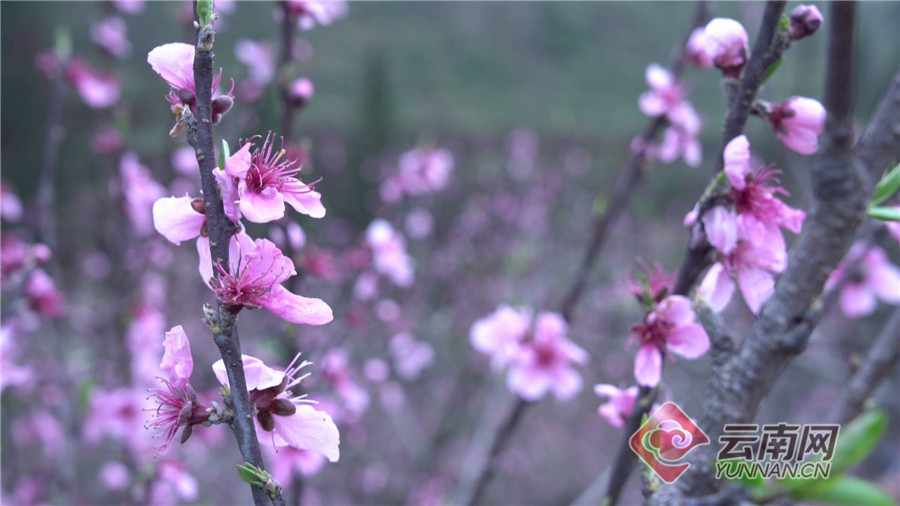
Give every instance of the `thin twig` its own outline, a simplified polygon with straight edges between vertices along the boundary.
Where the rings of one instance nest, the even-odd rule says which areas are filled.
[[[279,80],[282,102],[282,111],[281,134],[285,139],[292,140],[294,119],[297,108],[292,103],[290,93],[290,81],[288,77],[287,67],[293,62],[293,51],[294,37],[296,30],[296,19],[291,13],[287,1],[283,0],[278,3],[282,13],[281,39],[278,69],[275,74]]]
[[[478,503],[493,475],[498,464],[499,456],[505,447],[510,438],[519,425],[528,406],[534,403],[518,398],[497,431],[494,438],[482,471],[479,476],[473,488],[471,497],[463,503],[470,506]]]
[[[68,58],[57,48],[54,54],[58,59],[50,80],[50,94],[48,100],[48,112],[37,196],[38,214],[38,228],[40,240],[56,254],[60,253],[57,249],[58,240],[56,222],[56,172],[61,144],[65,136],[65,129],[62,122],[63,109],[66,92],[66,87],[64,73]]]
[[[836,423],[844,424],[855,418],[862,412],[866,401],[885,378],[889,374],[900,359],[900,309],[896,309],[886,323],[871,347],[862,365],[850,379],[843,391],[840,400],[833,408],[828,418]]]
[[[221,193],[213,173],[216,166],[212,128],[212,100],[214,31],[210,25],[202,26],[198,24],[196,49],[193,65],[194,78],[196,86],[196,114],[188,124],[187,133],[188,141],[195,151],[200,171],[209,234],[211,258],[214,265],[229,266],[229,244],[233,231],[233,226],[225,215]],[[249,398],[242,360],[239,337],[236,325],[237,315],[219,303],[215,310],[207,309],[206,322],[213,332],[214,341],[220,352],[226,369],[229,382],[234,418],[231,428],[236,438],[243,460],[263,470],[263,460],[253,421],[254,407]],[[255,506],[264,506],[271,503],[269,496],[261,487],[250,486]],[[197,9],[194,1],[195,17]]]

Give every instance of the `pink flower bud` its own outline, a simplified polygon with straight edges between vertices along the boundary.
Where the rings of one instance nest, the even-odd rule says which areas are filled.
[[[826,111],[821,103],[813,99],[804,97],[791,97],[782,104],[772,107],[768,117],[778,137],[785,146],[798,153],[808,155],[815,153],[818,149],[818,137],[823,130],[826,117]]]
[[[688,62],[700,68],[708,69],[713,67],[713,60],[706,48],[706,37],[704,27],[693,29],[686,46],[686,57]]]
[[[312,99],[315,90],[312,81],[306,78],[299,78],[292,82],[289,88],[289,93],[292,103],[298,106],[302,106]]]
[[[715,18],[707,24],[704,32],[706,41],[706,51],[716,67],[720,68],[725,76],[732,77],[738,77],[747,60],[748,46],[748,36],[743,26],[735,20],[727,18]]]
[[[791,30],[791,39],[798,40],[811,35],[816,32],[823,22],[823,15],[815,5],[799,5],[792,11],[790,16]]]

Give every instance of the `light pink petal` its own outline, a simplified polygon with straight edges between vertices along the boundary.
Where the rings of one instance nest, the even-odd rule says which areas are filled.
[[[206,216],[195,211],[190,203],[194,200],[190,197],[172,197],[157,199],[152,208],[154,228],[168,240],[177,245],[184,241],[198,237],[206,220]]]
[[[674,83],[673,75],[668,70],[656,63],[651,63],[647,68],[645,72],[645,77],[648,85],[653,89],[665,89],[671,87]]]
[[[230,176],[220,169],[213,169],[213,173],[217,180],[221,189],[222,198],[225,215],[233,222],[238,222],[240,218],[240,213],[238,199],[238,194],[237,185],[234,178]]]
[[[278,285],[273,287],[270,292],[256,300],[260,305],[276,315],[289,322],[297,324],[322,325],[331,322],[333,318],[332,309],[321,299],[303,297],[292,293],[282,286]]]
[[[666,105],[662,97],[653,91],[649,91],[641,94],[638,101],[639,108],[643,114],[651,117],[662,116],[666,111]]]
[[[242,214],[247,220],[256,223],[265,223],[277,220],[284,216],[285,211],[283,195],[273,187],[266,187],[259,194],[246,189],[246,183],[242,180],[239,184],[239,194],[240,198],[239,207]]]
[[[684,141],[683,151],[684,149],[683,157],[686,164],[690,167],[694,168],[699,167],[702,162],[702,146],[698,139],[694,137],[687,137]]]
[[[722,206],[717,206],[703,214],[702,220],[709,242],[720,252],[726,255],[730,254],[734,249],[737,243],[738,235],[738,216],[732,211],[726,209]]]
[[[617,396],[621,393],[620,389],[610,384],[596,384],[594,387],[594,391],[596,395],[609,397],[611,399]]]
[[[693,323],[675,327],[668,336],[666,343],[667,350],[688,359],[694,359],[703,355],[709,348],[709,342],[708,335],[700,324]]]
[[[847,283],[842,289],[840,295],[840,303],[842,311],[847,318],[858,318],[867,316],[876,310],[877,302],[874,293],[865,286],[855,283]]]
[[[777,137],[781,140],[784,145],[790,149],[800,154],[807,155],[812,155],[818,151],[818,134],[806,128],[797,127],[789,130],[786,134],[779,131],[776,132]]]
[[[226,159],[224,164],[225,172],[229,175],[240,179],[244,178],[251,165],[251,152],[250,154],[251,143],[247,141],[241,148]]]
[[[624,422],[621,414],[616,406],[611,401],[600,406],[598,411],[600,415],[604,417],[610,425],[620,428],[624,426]]]
[[[869,277],[868,282],[880,299],[885,302],[895,304],[900,303],[900,271],[892,265],[886,263],[869,272]]]
[[[340,439],[339,431],[330,415],[305,404],[296,405],[296,412],[290,416],[274,416],[275,425],[274,429],[276,445],[281,444],[304,450],[314,451],[324,455],[330,462],[338,462],[340,455],[339,449]]]
[[[551,382],[549,377],[541,372],[533,368],[525,366],[519,366],[510,368],[507,378],[507,385],[510,390],[524,399],[528,401],[535,401],[543,397],[551,387]]]
[[[572,398],[580,392],[582,387],[582,379],[580,375],[575,369],[567,367],[558,371],[554,376],[552,386],[553,392],[557,399],[562,400],[568,400]]]
[[[701,284],[698,288],[697,295],[706,301],[709,306],[716,312],[721,312],[729,303],[733,295],[735,288],[734,282],[731,278],[725,271],[722,263],[716,263],[710,268]]]
[[[657,307],[656,312],[662,320],[669,322],[675,325],[681,325],[691,323],[695,321],[695,315],[689,298],[679,295],[671,295],[662,300]]]
[[[210,245],[209,238],[200,236],[196,242],[199,260],[199,265],[198,269],[202,280],[209,287],[211,288],[210,281],[214,276],[213,268],[211,258]]]
[[[539,340],[553,340],[563,338],[567,329],[567,324],[561,315],[557,313],[544,311],[540,313],[537,318],[535,325],[535,338]]]
[[[193,363],[191,354],[190,343],[181,325],[174,327],[166,333],[163,344],[165,351],[159,367],[169,373],[170,380],[174,383],[189,380],[193,369]]]
[[[148,53],[147,61],[156,72],[174,89],[189,89],[194,91],[193,65],[194,53],[194,46],[183,43],[169,43],[155,48]]]
[[[686,227],[690,227],[696,223],[699,213],[699,201],[685,216],[683,220],[683,225]]]
[[[772,274],[767,270],[754,266],[743,266],[738,272],[738,284],[745,301],[753,314],[758,315],[762,305],[771,295],[774,289],[774,279]]]
[[[314,218],[321,218],[325,216],[326,210],[321,201],[321,194],[312,190],[307,191],[291,192],[284,192],[284,201],[291,206],[298,212]]]
[[[635,360],[635,377],[638,383],[643,386],[654,387],[659,384],[661,378],[662,360],[660,350],[655,346],[651,344],[645,344],[640,347],[637,353]]]
[[[749,173],[750,169],[750,143],[745,135],[741,135],[731,140],[726,146],[723,153],[724,161],[724,171],[734,189],[738,190],[744,190],[746,186],[746,177]]]
[[[274,370],[266,365],[258,358],[247,355],[242,355],[242,359],[246,382],[248,391],[258,390],[262,390],[280,385],[284,379],[284,372]],[[228,376],[223,360],[219,360],[212,365],[213,372],[221,385],[229,386]]]

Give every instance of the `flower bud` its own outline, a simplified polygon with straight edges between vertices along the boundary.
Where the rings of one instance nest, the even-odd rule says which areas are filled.
[[[735,20],[727,18],[715,18],[707,24],[704,32],[706,41],[705,45],[707,53],[715,66],[722,70],[723,75],[727,77],[739,77],[742,70],[747,60],[748,48],[748,36],[743,26]]]
[[[212,106],[213,124],[218,123],[225,114],[232,108],[234,101],[232,97],[228,95],[224,95],[216,97],[212,101]]]
[[[315,92],[313,82],[306,78],[298,78],[291,83],[288,90],[288,93],[292,104],[298,107],[301,107],[311,100]]]
[[[275,399],[270,410],[271,414],[282,416],[288,416],[293,415],[296,411],[296,406],[291,402],[287,399],[282,398],[280,399]]]
[[[191,206],[194,211],[200,214],[205,214],[206,211],[205,202],[202,198],[196,198],[191,201]]]
[[[786,147],[800,154],[810,155],[818,151],[818,137],[823,130],[826,117],[826,111],[820,102],[806,97],[792,97],[781,104],[771,106],[768,118],[772,125],[778,137]]]
[[[713,64],[712,58],[706,49],[706,39],[705,30],[702,26],[693,30],[690,36],[685,49],[686,58],[688,62],[700,68],[707,69],[712,68]]]
[[[269,412],[259,412],[257,416],[257,420],[259,421],[261,427],[266,431],[271,432],[275,427],[273,415]]]
[[[790,32],[792,40],[798,40],[809,36],[816,32],[823,22],[823,15],[815,5],[800,5],[791,12],[790,19]]]

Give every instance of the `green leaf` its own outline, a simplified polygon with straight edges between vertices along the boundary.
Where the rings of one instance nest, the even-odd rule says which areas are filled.
[[[80,386],[78,390],[77,397],[77,404],[79,412],[84,413],[86,411],[91,394],[96,384],[90,379],[84,381]]]
[[[900,164],[899,164],[881,178],[874,191],[871,206],[877,206],[895,194],[900,188]]]
[[[840,476],[829,480],[811,481],[807,487],[795,489],[790,494],[792,498],[820,503],[844,505],[897,505],[894,501],[884,492],[870,482],[851,476]]]
[[[870,206],[865,213],[871,218],[882,221],[900,221],[900,209],[891,207],[874,207]]]
[[[201,27],[208,25],[212,16],[213,12],[213,0],[197,0],[197,16],[199,23]]]
[[[64,62],[68,60],[72,52],[72,37],[70,31],[66,28],[57,28],[55,35],[55,42],[54,51],[59,59]]]
[[[225,166],[225,161],[230,155],[230,148],[226,140],[222,138],[222,149],[219,156],[219,162],[218,164],[220,169],[224,171],[225,169],[224,164]]]
[[[783,62],[783,57],[781,57],[772,64],[768,69],[762,81],[762,84],[766,83],[776,72],[779,68]]]
[[[268,473],[247,462],[243,464],[236,466],[240,477],[246,483],[261,487],[265,486],[270,477]]]
[[[841,428],[832,461],[832,473],[841,473],[866,458],[874,449],[883,436],[887,423],[887,417],[884,411],[879,409],[875,409],[865,412]]]

